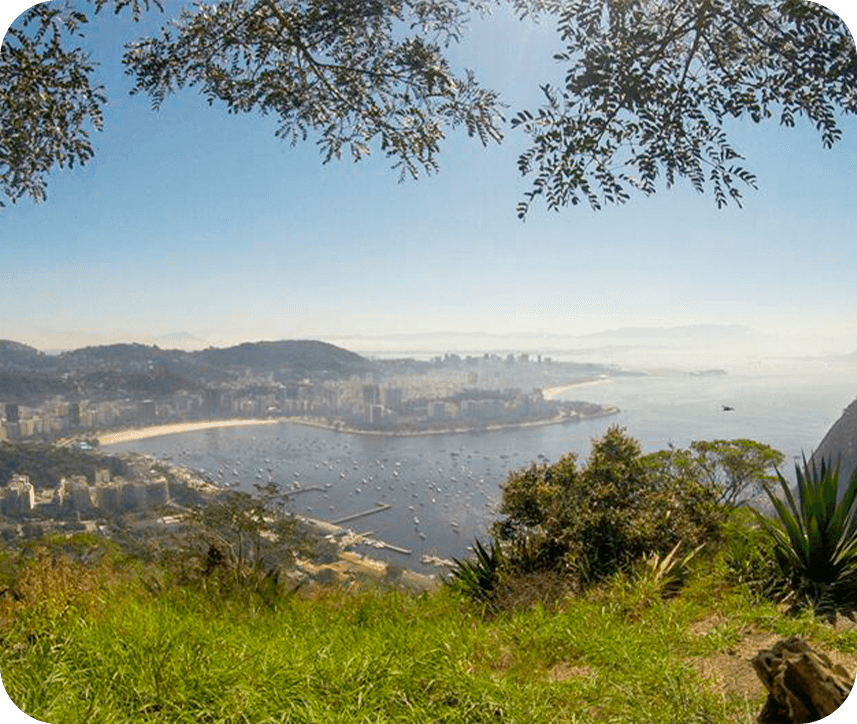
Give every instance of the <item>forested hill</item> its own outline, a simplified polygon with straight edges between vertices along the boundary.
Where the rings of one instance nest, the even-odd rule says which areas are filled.
[[[212,367],[224,369],[249,368],[257,372],[276,371],[285,367],[296,372],[315,373],[324,372],[338,374],[350,374],[356,372],[368,371],[373,366],[371,362],[357,354],[324,342],[307,340],[297,341],[267,341],[243,344],[227,348],[209,348],[198,352],[190,353],[194,360]]]
[[[0,340],[0,369],[7,369],[17,367],[28,369],[39,368],[50,364],[50,358],[31,346],[8,340]]]
[[[857,398],[843,412],[842,416],[836,421],[827,433],[813,455],[813,459],[819,465],[821,458],[834,463],[839,459],[840,469],[840,489],[844,489],[851,476],[857,467]]]
[[[374,370],[374,363],[352,352],[324,342],[309,340],[294,340],[246,343],[226,348],[210,348],[199,351],[168,350],[141,344],[119,344],[86,347],[49,356],[31,347],[10,341],[0,340],[0,401],[36,404],[55,394],[101,399],[120,397],[162,397],[183,390],[198,390],[212,383],[224,382],[245,375],[273,375],[278,379],[342,377]]]

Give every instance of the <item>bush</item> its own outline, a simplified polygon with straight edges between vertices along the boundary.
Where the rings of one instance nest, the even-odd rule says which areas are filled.
[[[758,522],[753,510],[749,508],[737,508],[731,512],[723,531],[723,547],[729,580],[733,583],[744,586],[756,600],[778,600],[786,591],[783,577],[774,552],[774,540]]]
[[[725,511],[714,488],[691,477],[681,462],[684,451],[671,450],[644,456],[638,442],[614,425],[601,438],[593,441],[590,457],[583,468],[578,468],[576,455],[567,455],[554,465],[540,464],[511,474],[503,487],[500,511],[505,517],[495,524],[495,533],[501,539],[510,543],[510,565],[522,572],[552,569],[570,574],[581,584],[594,583],[618,571],[625,571],[650,554],[666,555],[681,540],[691,549],[716,535]]]
[[[761,524],[773,540],[774,553],[781,570],[795,598],[795,607],[811,606],[819,612],[834,615],[838,609],[849,614],[857,609],[857,475],[856,470],[840,501],[838,468],[822,460],[820,468],[804,459],[802,468],[796,465],[798,501],[794,498],[785,479],[777,472],[778,479],[785,498],[785,503],[767,486],[766,491],[776,511],[777,521],[758,516]]]

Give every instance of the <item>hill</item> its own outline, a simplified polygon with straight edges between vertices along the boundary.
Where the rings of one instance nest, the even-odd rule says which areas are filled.
[[[49,358],[37,349],[30,346],[9,340],[0,340],[0,369],[37,369],[49,364]]]
[[[263,341],[252,343],[245,343],[227,348],[210,348],[197,352],[189,353],[194,360],[212,367],[228,370],[249,368],[255,372],[288,371],[303,374],[330,374],[339,375],[365,371],[372,367],[372,363],[357,354],[325,342],[306,340],[287,340],[285,341]]]
[[[844,488],[857,466],[857,398],[849,406],[845,408],[842,415],[831,427],[814,453],[812,457],[818,465],[821,459],[836,461],[839,455],[840,473],[840,487]]]
[[[11,341],[0,341],[0,400],[35,405],[56,394],[91,399],[112,399],[168,396],[180,390],[197,391],[213,383],[219,383],[245,375],[267,375],[273,373],[282,379],[339,377],[374,370],[373,363],[357,354],[324,342],[308,340],[249,342],[228,348],[211,348],[191,352],[141,344],[116,344],[86,347],[52,356],[43,354],[34,348]]]

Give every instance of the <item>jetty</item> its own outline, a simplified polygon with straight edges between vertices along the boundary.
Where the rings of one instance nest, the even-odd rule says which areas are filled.
[[[393,506],[390,504],[377,502],[376,507],[345,516],[329,522],[334,525],[340,525],[344,523],[390,509]]]

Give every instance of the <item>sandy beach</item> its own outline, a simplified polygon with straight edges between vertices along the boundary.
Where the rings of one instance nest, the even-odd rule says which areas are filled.
[[[238,419],[176,423],[129,429],[101,434],[97,436],[99,444],[103,446],[169,435],[209,429],[239,426],[267,425],[286,422],[349,434],[394,437],[418,437],[422,436],[495,431],[560,424],[576,419],[587,419],[601,415],[592,415],[584,417],[570,418],[565,415],[559,415],[554,418],[508,423],[421,430],[374,430],[333,424],[315,419],[298,417],[266,419]],[[555,395],[582,384],[594,384],[591,382],[564,386],[549,389]],[[615,414],[619,410],[607,405],[602,415]],[[545,390],[545,398],[549,399],[548,390]]]
[[[603,384],[611,381],[609,377],[603,376],[598,378],[546,388],[542,390],[544,399],[548,400],[552,400],[560,395],[580,387],[589,386],[599,384]]]
[[[166,435],[218,428],[258,425],[267,425],[280,423],[280,419],[232,419],[228,420],[217,420],[156,425],[142,428],[136,428],[102,434],[97,439],[101,446],[133,441]]]

